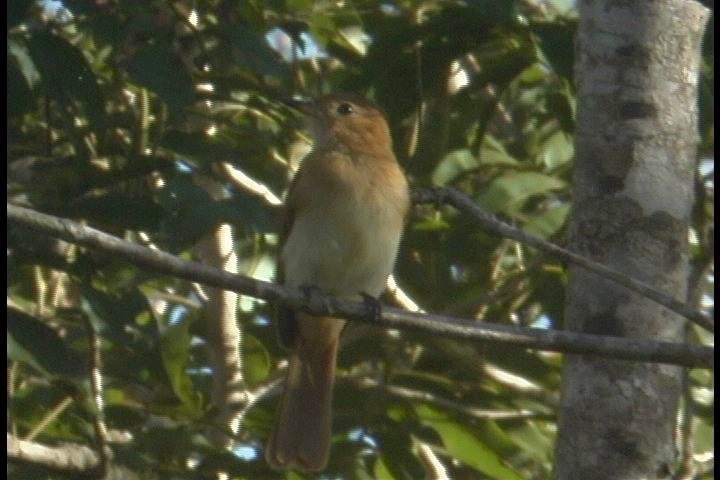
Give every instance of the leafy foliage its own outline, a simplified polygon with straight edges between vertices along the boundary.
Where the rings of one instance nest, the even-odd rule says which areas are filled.
[[[414,185],[448,185],[464,190],[493,212],[537,235],[560,241],[569,209],[575,99],[572,85],[574,2],[507,1],[351,2],[186,0],[139,2],[67,0],[54,12],[47,2],[13,1],[8,4],[8,195],[12,201],[85,222],[113,234],[152,243],[161,249],[189,257],[193,245],[221,221],[235,224],[241,272],[269,279],[278,244],[274,210],[254,192],[220,174],[217,166],[226,161],[280,197],[308,143],[296,116],[277,101],[282,94],[352,90],[373,97],[388,113],[399,158]],[[261,451],[273,419],[278,396],[263,398],[245,414],[234,453],[214,451],[204,437],[211,413],[209,365],[197,298],[189,284],[136,269],[107,256],[14,230],[8,234],[8,356],[12,429],[26,435],[67,395],[77,400],[39,434],[38,440],[52,444],[65,441],[93,442],[92,409],[87,406],[88,327],[101,334],[107,424],[132,435],[132,442],[114,447],[116,460],[144,478],[195,478],[200,472],[225,471],[237,478],[314,478],[294,472],[270,472]],[[433,451],[451,478],[538,479],[550,477],[560,365],[559,356],[352,326],[341,351],[336,391],[332,464],[320,478],[433,479],[426,452]],[[417,207],[407,227],[396,271],[398,282],[424,309],[487,321],[561,327],[565,278],[563,265],[519,244],[484,234],[452,209]],[[243,301],[241,315],[245,379],[250,389],[275,379],[283,354],[275,342],[269,305]],[[694,258],[701,263],[712,247],[712,182],[700,184]],[[701,88],[702,152],[713,151],[712,45],[709,41]],[[712,398],[696,397],[697,451],[712,450]],[[200,174],[224,183],[227,198],[216,199],[195,183]],[[696,391],[710,391],[712,376],[692,376]],[[10,465],[9,478],[29,478],[27,468]]]

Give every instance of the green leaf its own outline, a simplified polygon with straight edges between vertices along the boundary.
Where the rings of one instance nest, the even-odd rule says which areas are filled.
[[[130,58],[127,69],[134,81],[154,92],[172,109],[179,110],[189,105],[195,101],[194,83],[183,62],[168,43],[161,42],[147,45]]]
[[[264,75],[268,75],[279,76],[287,74],[289,70],[285,64],[281,62],[279,54],[271,48],[264,36],[254,30],[242,25],[235,25],[231,33],[231,39],[233,48],[234,60],[241,68]]]
[[[85,113],[88,117],[88,125],[97,132],[104,133],[105,120],[104,115],[105,102],[96,78],[82,52],[63,38],[46,31],[34,31],[28,40],[28,50],[46,88],[57,102],[68,107],[74,107],[72,101],[78,102],[83,108]]]
[[[415,222],[412,225],[412,229],[417,231],[432,232],[438,232],[447,230],[450,228],[450,224],[442,218],[438,217],[433,217]]]
[[[527,421],[520,425],[513,428],[509,428],[507,433],[512,440],[521,448],[523,452],[532,456],[540,462],[548,465],[552,458],[553,447],[554,443],[554,436],[538,427],[537,422]]]
[[[181,175],[168,183],[158,196],[158,202],[166,213],[161,222],[161,232],[173,250],[179,250],[194,244],[218,224],[225,223],[241,226],[249,232],[273,232],[278,230],[277,212],[269,208],[260,198],[241,192],[236,192],[231,199],[214,201],[205,190],[192,182],[190,178]]]
[[[15,117],[24,113],[31,111],[34,107],[34,97],[26,79],[21,71],[17,61],[14,56],[8,55],[7,60],[7,114],[9,118]]]
[[[499,142],[494,136],[487,134],[484,139],[480,149],[480,158],[482,165],[493,166],[516,166],[520,163],[515,158],[508,153],[500,142]]]
[[[575,120],[576,100],[572,92],[572,89],[567,80],[563,80],[564,86],[561,92],[556,92],[549,94],[546,98],[546,104],[548,112],[554,116],[560,124],[562,131],[571,137],[574,133],[575,125]]]
[[[373,468],[374,478],[386,480],[396,480],[397,477],[394,476],[384,461],[383,457],[379,456],[376,460]]]
[[[470,172],[478,168],[480,163],[477,157],[468,149],[462,149],[450,152],[440,161],[432,174],[432,183],[435,185],[444,186],[451,183],[464,173]]]
[[[111,191],[95,195],[83,196],[72,204],[74,214],[96,224],[111,225],[115,229],[120,229],[156,231],[158,227],[163,212],[154,200],[147,192],[128,193]]]
[[[52,378],[61,378],[76,381],[84,381],[87,372],[85,359],[81,358],[73,351],[68,348],[57,332],[39,320],[16,309],[7,308],[7,350],[8,358],[31,366],[47,377]]]
[[[91,0],[63,0],[63,4],[75,15],[80,15],[97,14],[99,10],[101,10],[103,6],[103,2],[98,2]]]
[[[183,132],[176,130],[171,130],[165,133],[161,142],[162,146],[179,154],[183,160],[189,161],[201,168],[219,161],[224,162],[242,160],[237,166],[252,176],[258,175],[262,177],[266,172],[275,173],[276,169],[268,168],[268,160],[270,152],[278,140],[275,122],[267,119],[259,120],[256,125],[247,125],[248,119],[237,115],[232,117],[232,122],[242,122],[231,129],[220,129],[216,135],[210,136],[200,132]],[[219,122],[226,122],[230,120],[223,113],[219,107],[214,113]],[[190,113],[195,112],[196,108],[189,108]]]
[[[714,451],[714,423],[698,418],[694,418],[693,420],[694,433],[694,451],[698,453],[702,453]]]
[[[570,204],[563,204],[548,210],[539,215],[533,217],[522,227],[525,231],[539,236],[543,238],[547,238],[558,232],[565,223],[570,210]]]
[[[185,414],[193,418],[199,418],[204,414],[202,398],[201,394],[195,390],[194,386],[186,371],[190,355],[190,346],[191,336],[189,331],[190,323],[188,315],[183,315],[180,319],[168,324],[166,318],[162,319],[158,318],[157,322],[160,335],[160,346],[163,363],[171,385],[175,394],[186,409]]]
[[[567,183],[555,177],[536,172],[508,172],[495,179],[486,190],[480,196],[478,201],[493,212],[500,212],[512,215],[518,212],[523,207],[526,200],[533,196],[565,188]]]
[[[82,310],[87,316],[96,332],[119,345],[128,344],[133,338],[126,329],[126,325],[134,323],[135,316],[141,311],[148,306],[144,296],[136,290],[132,290],[129,294],[123,296],[109,294],[84,284],[82,289],[80,305]]]
[[[422,466],[418,458],[411,453],[412,438],[402,429],[396,428],[386,428],[378,437],[381,448],[381,456],[385,467],[391,472],[392,478],[403,480],[413,480],[421,477],[423,470]]]
[[[270,355],[263,345],[258,339],[251,335],[245,334],[243,337],[243,345],[242,349],[243,355],[243,367],[245,379],[249,385],[254,385],[265,379],[270,372],[272,364]]]
[[[557,74],[567,79],[572,85],[573,81],[574,55],[574,39],[577,28],[577,22],[569,20],[563,20],[563,21],[533,24],[531,28],[533,32],[539,39],[539,49]]]
[[[221,215],[223,220],[235,224],[240,225],[248,231],[261,232],[275,232],[279,231],[279,224],[278,211],[270,208],[263,201],[260,197],[243,192],[235,192],[232,198],[218,203],[222,210]]]
[[[559,13],[566,16],[577,15],[577,0],[549,0],[547,3],[554,9]]]
[[[7,11],[6,9],[7,17],[7,28],[8,30],[18,25],[26,20],[29,9],[35,4],[35,0],[12,0],[7,3]]]
[[[574,147],[572,138],[562,131],[557,131],[542,143],[536,158],[536,163],[547,171],[553,171],[569,163],[572,159],[574,155]]]
[[[167,213],[163,218],[161,224],[161,232],[174,251],[180,250],[194,244],[221,221],[221,212],[218,208],[216,203],[204,189],[194,184],[191,179],[185,176],[180,176],[169,182],[160,192],[158,196],[158,202]]]
[[[209,163],[219,161],[227,161],[236,157],[238,152],[233,146],[216,140],[203,134],[183,132],[176,130],[168,130],[163,136],[161,143],[162,146],[201,164]]]
[[[421,423],[434,429],[440,436],[446,451],[451,456],[494,479],[503,480],[522,480],[521,476],[502,462],[499,455],[482,442],[466,428],[448,416],[426,405],[418,405],[414,408],[420,419]]]

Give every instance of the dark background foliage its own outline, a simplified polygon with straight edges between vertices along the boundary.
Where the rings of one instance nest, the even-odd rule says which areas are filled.
[[[222,221],[234,224],[241,273],[271,280],[278,246],[274,212],[258,195],[219,175],[216,166],[225,161],[281,197],[309,142],[296,115],[278,102],[279,95],[355,91],[373,98],[388,112],[397,154],[413,185],[454,186],[472,195],[482,206],[528,231],[560,243],[570,205],[575,97],[573,85],[573,36],[577,21],[572,1],[282,1],[153,1],[71,0],[39,3],[30,0],[8,2],[8,196],[13,202],[89,224],[107,232],[188,257],[195,242]],[[88,323],[102,336],[107,426],[131,433],[133,441],[113,447],[117,461],[146,478],[193,478],[200,472],[221,468],[240,478],[311,478],[307,475],[271,473],[261,455],[273,418],[278,395],[264,397],[245,417],[233,454],[214,451],[203,435],[213,412],[209,403],[210,374],[198,299],[190,284],[134,268],[110,257],[14,229],[8,233],[8,357],[11,431],[25,437],[66,397],[74,399],[35,439],[51,445],[66,441],[92,444],[92,408],[87,395]],[[354,326],[341,352],[336,393],[332,459],[324,478],[431,479],[422,448],[431,448],[453,478],[544,479],[551,471],[561,356]],[[409,221],[396,270],[398,283],[424,310],[496,322],[561,329],[566,277],[562,263],[512,241],[485,234],[451,208],[417,207]],[[714,125],[713,21],[710,22],[701,85],[701,141],[693,255],[699,262],[711,249]],[[245,377],[250,389],[276,378],[283,354],[274,338],[271,307],[244,297],[240,303]],[[692,374],[696,452],[712,451],[712,373],[701,370]],[[192,180],[200,173],[224,182],[228,198],[215,200]],[[31,478],[37,470],[12,464],[10,478]],[[705,304],[714,301],[709,283]]]

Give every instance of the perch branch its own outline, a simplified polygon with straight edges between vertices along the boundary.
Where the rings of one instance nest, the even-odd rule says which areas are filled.
[[[310,295],[300,290],[229,273],[194,262],[189,262],[164,252],[151,250],[66,219],[43,214],[29,209],[7,204],[8,221],[83,246],[102,250],[122,258],[139,267],[179,278],[233,291],[275,303],[282,303],[318,316],[336,316],[384,327],[420,331],[450,338],[503,343],[518,347],[575,354],[588,354],[617,359],[675,364],[690,367],[714,368],[714,348],[697,345],[633,338],[612,337],[481,322],[440,315],[423,314],[385,307],[379,320],[374,319],[367,304],[343,300],[316,292]]]

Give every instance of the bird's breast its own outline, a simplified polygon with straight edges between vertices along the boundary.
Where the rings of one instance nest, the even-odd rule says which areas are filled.
[[[314,285],[336,295],[353,296],[361,292],[377,296],[383,291],[387,277],[392,270],[399,244],[407,203],[407,189],[404,178],[398,169],[392,173],[400,176],[396,178],[365,176],[347,179],[345,184],[326,185],[315,190],[311,202],[295,214],[295,218],[282,252],[282,261],[284,265],[285,283],[290,286]],[[345,175],[359,174],[363,172],[351,172]]]

